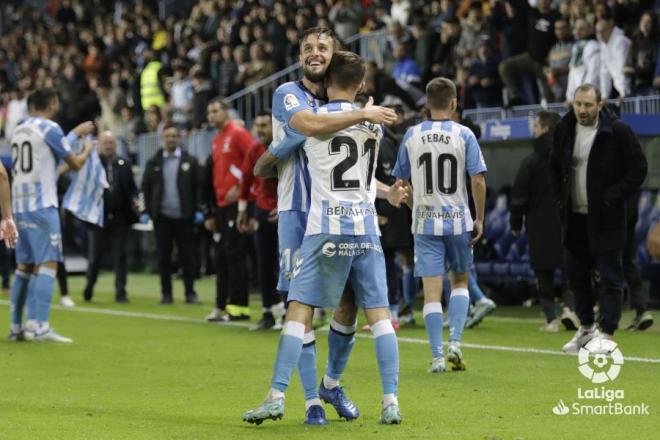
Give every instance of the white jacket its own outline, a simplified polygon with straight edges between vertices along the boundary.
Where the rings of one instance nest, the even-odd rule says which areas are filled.
[[[573,101],[575,90],[581,85],[587,83],[600,87],[600,65],[601,67],[600,43],[594,39],[585,39],[577,42],[572,46],[571,53],[571,60],[569,66],[568,82],[566,93],[566,99],[569,103]]]
[[[607,43],[601,42],[600,47],[601,58],[600,81],[601,94],[605,100],[611,95],[612,84],[620,96],[626,97],[630,92],[630,81],[624,74],[624,67],[627,59],[631,44],[631,40],[626,37],[620,28],[615,26]]]

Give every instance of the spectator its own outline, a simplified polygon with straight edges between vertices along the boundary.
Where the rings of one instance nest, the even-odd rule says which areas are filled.
[[[96,88],[96,94],[101,110],[101,115],[99,125],[99,130],[106,131],[116,132],[120,130],[122,124],[120,112],[120,109],[125,106],[126,98],[124,91],[119,85],[119,73],[113,73],[109,81],[101,77]]]
[[[425,80],[429,80],[439,76],[451,78],[456,78],[461,64],[461,59],[458,50],[458,43],[460,39],[461,32],[461,28],[459,20],[455,18],[449,18],[442,23],[439,41],[432,45],[435,49],[429,62],[430,70],[427,74]]]
[[[490,19],[490,26],[493,31],[501,34],[502,46],[502,55],[503,59],[507,59],[519,54],[524,53],[527,49],[527,34],[528,20],[527,16],[524,12],[525,8],[515,0],[505,0],[494,3]],[[516,5],[520,6],[517,9]]]
[[[171,272],[171,256],[174,243],[176,243],[179,262],[182,267],[186,304],[199,304],[200,302],[194,289],[195,259],[193,224],[196,219],[198,210],[198,195],[199,174],[197,160],[181,148],[179,141],[179,129],[169,122],[163,128],[163,138],[164,148],[159,149],[146,165],[142,183],[146,212],[143,221],[150,217],[153,221],[156,241],[161,287],[161,304],[168,305],[173,303]]]
[[[147,108],[144,115],[146,133],[155,133],[160,136],[163,132],[165,124],[166,124],[162,117],[161,112],[161,108],[155,104]]]
[[[579,86],[586,83],[593,84],[598,84],[600,80],[600,46],[593,34],[593,27],[589,22],[583,19],[577,19],[574,24],[573,33],[575,41],[571,49],[571,56],[566,94],[566,102],[572,102],[575,90]]]
[[[498,73],[499,57],[492,51],[489,38],[482,38],[480,45],[477,51],[477,57],[468,71],[468,77],[465,89],[464,102],[465,108],[501,106],[502,101],[502,88]]]
[[[254,141],[248,131],[238,124],[229,119],[228,105],[219,99],[214,99],[207,105],[208,123],[219,131],[213,139],[212,150],[206,164],[204,181],[206,228],[220,233],[221,238],[215,247],[216,270],[216,306],[207,318],[208,322],[222,322],[230,320],[249,320],[247,270],[245,257],[246,239],[238,230],[236,223],[238,208],[239,185],[242,177],[241,168],[248,150]]]
[[[472,61],[476,56],[477,49],[480,43],[480,38],[489,33],[488,24],[484,17],[482,7],[482,3],[478,1],[474,1],[470,3],[467,16],[461,23],[461,36],[458,45],[458,51],[463,60],[462,62],[463,66],[469,67]]]
[[[252,170],[260,156],[265,152],[272,140],[272,116],[270,112],[262,112],[256,117],[253,128],[258,139],[248,150],[241,168],[242,174],[239,197],[237,222],[239,230],[243,233],[254,233],[254,241],[256,252],[258,278],[262,298],[263,316],[252,329],[268,329],[274,326],[278,317],[274,311],[284,311],[284,304],[276,289],[279,272],[279,267],[277,224],[278,220],[277,207],[277,179],[269,178],[255,177]],[[253,215],[256,225],[251,224],[248,213],[248,202],[252,188],[256,198]]]
[[[628,125],[621,121],[613,118],[604,110],[600,92],[594,85],[586,84],[577,88],[573,105],[573,111],[564,116],[556,129],[550,163],[550,173],[553,191],[556,195],[562,226],[567,277],[569,284],[575,295],[576,309],[581,325],[572,340],[563,346],[563,351],[573,353],[590,340],[599,336],[611,340],[619,324],[623,299],[624,276],[621,257],[626,238],[626,199],[638,191],[647,174],[647,163],[638,140]],[[596,269],[600,274],[600,296],[593,291],[591,272]],[[595,324],[593,308],[598,297],[600,306],[600,335]],[[587,172],[588,168],[599,172]]]
[[[248,51],[246,45],[238,45],[233,51],[232,55],[237,69],[237,73],[234,82],[237,89],[241,89],[245,86],[244,82],[244,78],[248,65]]]
[[[123,106],[120,110],[120,114],[122,123],[119,130],[117,132],[117,138],[124,139],[130,142],[134,141],[137,134],[142,131],[142,123],[139,117],[136,116],[132,107],[128,106]]]
[[[158,60],[153,52],[149,50],[147,50],[144,57],[147,63],[142,71],[140,78],[140,93],[142,109],[145,111],[153,105],[155,105],[161,108],[165,105],[165,100],[163,82],[163,64]]]
[[[211,82],[205,73],[198,65],[192,68],[192,85],[193,89],[192,110],[192,127],[198,129],[206,124],[206,108],[208,103],[212,98],[214,94]]]
[[[534,151],[522,161],[514,182],[511,195],[511,213],[509,221],[513,236],[520,237],[524,222],[529,248],[531,266],[536,275],[539,300],[547,323],[539,329],[546,332],[558,332],[560,320],[567,330],[578,330],[579,320],[573,311],[574,305],[572,295],[562,283],[563,303],[563,313],[558,322],[555,311],[555,272],[563,268],[561,237],[561,227],[550,186],[549,171],[549,160],[555,126],[560,120],[559,114],[542,110],[536,115],[534,123]]]
[[[525,1],[515,13],[525,12],[527,16],[527,51],[523,53],[504,60],[499,67],[499,74],[509,94],[509,105],[514,106],[522,103],[520,82],[524,74],[533,74],[536,78],[541,87],[542,97],[547,101],[551,101],[553,95],[543,72],[543,68],[550,50],[555,43],[554,28],[554,22],[559,18],[559,14],[551,8],[551,0],[538,0],[536,8],[530,8]]]
[[[117,154],[117,145],[115,137],[111,131],[105,131],[99,135],[99,155],[104,168],[109,187],[104,190],[103,200],[104,208],[104,216],[103,227],[88,224],[88,259],[87,282],[83,292],[83,297],[86,302],[92,301],[94,288],[102,262],[104,256],[110,248],[113,258],[113,269],[115,276],[115,301],[119,303],[129,302],[126,290],[127,266],[127,254],[126,249],[130,224],[137,222],[137,189],[128,159],[122,157]]]
[[[233,59],[230,45],[225,44],[221,48],[221,57],[222,61],[219,66],[218,77],[218,92],[220,97],[228,97],[235,91],[234,80],[238,72],[237,66]]]
[[[392,76],[400,85],[412,86],[419,87],[421,79],[421,72],[412,55],[410,48],[404,42],[397,42],[394,48],[394,58],[396,61],[393,67]]]
[[[384,73],[375,62],[369,62],[366,64],[365,85],[363,92],[367,95],[373,96],[375,103],[381,103],[390,97],[394,97],[404,104],[410,109],[414,109],[423,105],[424,94],[415,99],[405,90],[390,76]]]
[[[573,43],[568,22],[562,18],[555,21],[554,29],[557,41],[550,51],[548,58],[548,68],[545,70],[547,81],[550,86],[553,93],[553,102],[563,102],[565,98],[568,80],[569,68],[571,57],[571,50]]]
[[[659,37],[653,16],[649,11],[641,15],[638,28],[634,32],[632,36],[632,43],[628,58],[624,72],[632,81],[632,93],[639,95],[651,94],[653,87],[653,78],[655,67],[655,61],[658,57],[658,42]]]
[[[628,56],[630,50],[631,42],[624,34],[620,28],[614,26],[613,18],[609,17],[598,21],[596,25],[596,35],[600,43],[600,53],[601,57],[600,70],[600,89],[605,100],[608,99],[612,93],[612,89],[616,90],[620,98],[628,96],[630,92],[630,81],[625,75],[624,69]]]
[[[274,73],[276,69],[274,63],[266,55],[260,43],[255,42],[250,45],[250,62],[247,63],[245,71],[242,74],[242,81],[246,87],[256,83]]]
[[[172,122],[180,129],[186,129],[190,127],[191,121],[191,115],[193,108],[193,98],[194,92],[192,82],[186,75],[186,66],[180,61],[174,64],[174,75],[171,87],[170,96],[170,105],[172,112]]]
[[[361,22],[360,10],[353,0],[337,0],[333,7],[329,10],[328,17],[329,19],[334,25],[335,34],[343,41],[352,36],[358,33]]]

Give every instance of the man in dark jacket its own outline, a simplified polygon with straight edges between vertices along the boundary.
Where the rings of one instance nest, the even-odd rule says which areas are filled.
[[[128,301],[126,290],[127,266],[126,249],[130,224],[137,220],[137,189],[129,161],[118,155],[116,140],[112,132],[106,131],[99,136],[99,155],[105,170],[109,187],[104,190],[104,221],[103,226],[89,225],[88,234],[88,258],[87,283],[83,293],[84,300],[88,302],[92,299],[94,286],[98,276],[104,254],[111,248],[113,259],[113,269],[115,273],[115,298],[116,302],[124,303]]]
[[[563,268],[560,221],[556,210],[554,197],[550,188],[549,169],[549,158],[552,145],[554,129],[560,119],[560,115],[554,112],[542,111],[536,115],[534,126],[534,152],[523,160],[514,182],[511,195],[511,212],[509,221],[512,233],[516,237],[520,235],[524,221],[528,240],[531,266],[537,277],[539,298],[547,323],[539,330],[549,332],[559,332],[559,325],[555,311],[555,270]],[[579,320],[573,311],[573,298],[569,290],[563,288],[564,304],[561,322],[568,330],[576,330],[579,324]]]
[[[624,279],[622,263],[622,252],[626,238],[626,200],[639,189],[646,176],[647,164],[638,139],[627,124],[612,117],[604,109],[599,89],[591,84],[584,84],[576,89],[572,112],[563,117],[556,129],[551,157],[551,179],[560,214],[568,282],[576,297],[576,311],[582,324],[573,339],[562,347],[565,352],[575,352],[595,337],[611,339],[618,326],[621,315]],[[596,274],[593,281],[600,282],[601,334],[595,327],[593,309],[597,296],[592,287],[592,269]]]
[[[199,300],[194,290],[195,254],[193,226],[199,211],[198,206],[199,176],[197,159],[181,149],[179,142],[179,131],[175,125],[168,123],[163,130],[164,148],[157,151],[146,165],[142,183],[146,212],[153,220],[155,232],[161,283],[162,304],[172,304],[171,259],[172,248],[175,241],[178,249],[179,261],[182,266],[186,300],[186,304],[198,304]]]

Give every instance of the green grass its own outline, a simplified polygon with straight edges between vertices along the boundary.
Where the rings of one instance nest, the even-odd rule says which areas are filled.
[[[99,281],[95,303],[78,307],[91,313],[54,309],[51,323],[61,334],[75,338],[72,345],[0,342],[0,439],[117,439],[354,438],[547,439],[591,438],[614,439],[656,439],[660,404],[660,364],[626,361],[617,380],[605,387],[625,389],[625,403],[647,403],[650,407],[651,416],[555,416],[550,410],[561,398],[567,405],[576,400],[577,387],[592,388],[590,382],[578,373],[576,357],[464,348],[468,371],[430,376],[426,371],[430,357],[423,327],[400,330],[399,336],[412,339],[400,342],[400,403],[405,422],[400,426],[381,426],[376,423],[380,409],[380,387],[372,339],[358,339],[343,380],[348,394],[361,407],[361,419],[351,423],[338,420],[335,412],[326,406],[331,425],[322,429],[302,426],[304,405],[297,375],[288,391],[286,418],[257,427],[241,422],[241,414],[261,401],[268,388],[278,336],[277,332],[249,332],[243,327],[205,324],[202,319],[212,305],[213,283],[209,278],[197,284],[205,306],[180,305],[182,296],[180,282],[174,298],[180,302],[170,307],[157,305],[159,288],[156,276],[130,275],[129,282],[130,305],[113,304],[112,278],[105,274]],[[557,350],[572,336],[568,332],[541,335],[537,330],[541,323],[539,312],[503,307],[474,330],[465,330],[465,343]],[[657,326],[644,333],[618,333],[617,340],[624,355],[660,359],[660,333]],[[101,314],[105,311],[124,311],[190,318],[180,321]],[[318,364],[320,373],[327,357],[326,337],[318,334]],[[81,304],[82,278],[70,278],[72,297]],[[259,300],[255,295],[252,300],[257,319]],[[6,300],[0,309],[7,317]],[[622,322],[627,324],[631,315],[625,314]]]

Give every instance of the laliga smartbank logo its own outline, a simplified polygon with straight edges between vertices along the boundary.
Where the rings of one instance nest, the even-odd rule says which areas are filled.
[[[602,386],[591,388],[577,387],[577,401],[565,403],[562,399],[552,409],[553,414],[561,416],[570,415],[649,415],[649,406],[644,403],[634,404],[624,403],[625,393],[624,389],[615,389]],[[618,377],[624,362],[623,354],[614,341],[598,338],[593,339],[578,351],[578,371],[593,384],[602,384],[613,381]]]

